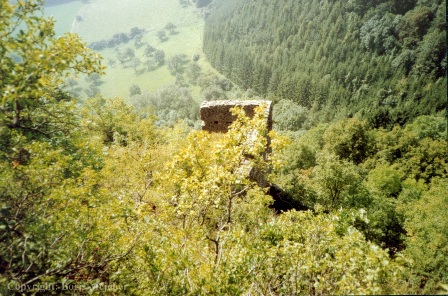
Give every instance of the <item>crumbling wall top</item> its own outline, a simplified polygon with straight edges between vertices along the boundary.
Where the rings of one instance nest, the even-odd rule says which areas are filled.
[[[217,101],[205,101],[201,104],[200,111],[200,115],[202,122],[202,130],[213,132],[227,132],[230,125],[236,118],[231,114],[230,109],[236,106],[242,107],[248,117],[252,118],[255,112],[255,108],[262,105],[266,106],[265,116],[268,130],[272,129],[272,102],[267,100],[221,100]]]

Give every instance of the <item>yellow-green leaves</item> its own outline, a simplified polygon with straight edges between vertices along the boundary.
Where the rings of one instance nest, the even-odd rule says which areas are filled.
[[[104,144],[109,145],[114,144],[124,146],[132,142],[143,142],[156,139],[155,134],[152,117],[144,118],[132,106],[128,105],[121,99],[117,98],[111,99],[106,99],[99,96],[89,99],[85,103],[82,112],[82,119],[81,123],[86,132],[91,133],[91,136],[100,139]]]
[[[62,82],[68,77],[77,75],[81,73],[102,73],[103,69],[100,62],[100,57],[85,46],[78,36],[70,33],[59,38],[54,38],[54,21],[41,16],[41,9],[42,1],[32,0],[13,3],[9,1],[2,1],[0,32],[2,43],[0,54],[0,124],[27,134],[32,134],[36,136],[40,136],[53,126],[47,122],[51,117],[47,102],[56,102],[67,98],[58,90]],[[47,119],[43,119],[34,113],[47,110]]]
[[[446,256],[448,249],[448,223],[446,217],[448,210],[448,200],[447,196],[448,186],[448,182],[444,179],[434,178],[430,186],[429,191],[425,192],[421,199],[411,202],[404,206],[406,210],[404,211],[406,219],[404,224],[407,231],[407,248],[403,254],[414,261],[411,268],[407,271],[409,290],[414,291],[420,291],[424,293],[435,293],[437,290],[437,285],[448,282],[448,267]]]
[[[251,120],[245,116],[242,110],[236,108],[233,113],[239,117],[231,126],[229,132],[223,135],[211,135],[205,132],[193,132],[187,137],[185,146],[178,152],[170,166],[170,173],[167,177],[174,184],[173,201],[178,208],[178,213],[201,223],[206,220],[215,221],[222,227],[233,221],[236,204],[244,203],[246,192],[255,186],[254,180],[250,180],[250,172],[254,169],[266,169],[266,164],[263,159],[263,154],[267,147],[266,128],[263,124],[263,114],[261,109],[257,111],[255,118]]]
[[[239,110],[234,111],[239,117],[226,134],[211,134],[200,131],[191,132],[163,168],[149,159],[141,158],[158,170],[142,199],[155,205],[155,209],[147,211],[137,210],[136,222],[144,216],[140,242],[125,268],[117,264],[116,269],[128,276],[118,276],[121,283],[125,283],[133,279],[133,292],[143,294],[265,294],[269,293],[280,294],[349,294],[388,293],[386,282],[394,282],[398,271],[394,263],[389,260],[386,252],[373,244],[366,242],[364,238],[351,224],[355,223],[357,217],[338,212],[332,214],[304,212],[291,212],[275,216],[267,206],[273,201],[242,167],[246,166],[269,167],[265,159],[273,158],[266,151],[266,136],[261,116],[250,120]],[[133,150],[132,146],[123,147],[112,145],[108,152],[120,157],[121,169],[114,165],[115,161],[109,162],[114,168],[107,175],[110,180],[130,180],[128,183],[106,183],[112,188],[129,190],[131,185],[139,184],[138,178],[143,177],[143,166],[125,156]],[[354,180],[349,166],[342,183],[344,193]],[[283,139],[273,139],[274,151],[282,145]],[[348,163],[340,161],[336,164],[340,170]],[[127,191],[123,198],[131,198],[133,191]],[[327,168],[334,174],[339,174],[337,169]],[[330,162],[319,161],[322,165],[331,166]],[[129,174],[130,167],[136,168]],[[133,153],[135,160],[140,159]]]

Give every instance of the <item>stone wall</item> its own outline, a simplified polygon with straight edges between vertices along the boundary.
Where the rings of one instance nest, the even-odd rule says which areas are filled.
[[[261,105],[266,105],[265,116],[268,130],[272,130],[272,102],[265,100],[222,100],[218,101],[204,101],[200,108],[200,115],[202,122],[202,130],[213,132],[227,132],[230,125],[236,118],[231,114],[230,109],[236,106],[239,106],[243,108],[247,116],[251,118],[253,117],[255,108]]]
[[[240,106],[244,108],[247,116],[253,117],[255,108],[263,104],[266,104],[265,116],[268,129],[272,130],[272,102],[264,100],[223,100],[219,101],[206,101],[202,103],[200,110],[200,114],[202,122],[202,130],[213,132],[227,132],[230,124],[236,119],[230,112],[230,109],[236,106]],[[274,209],[277,213],[293,209],[300,210],[308,210],[308,208],[302,204],[293,197],[276,185],[268,182],[263,172],[250,164],[250,161],[245,161],[240,167],[250,179],[256,182],[261,188],[268,188],[268,194],[272,196],[275,202],[270,207]],[[270,140],[268,137],[268,144],[267,151],[270,151]]]

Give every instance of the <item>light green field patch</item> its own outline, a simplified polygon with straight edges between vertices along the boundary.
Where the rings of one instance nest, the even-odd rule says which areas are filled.
[[[146,44],[137,49],[134,44],[134,40],[130,40],[127,44],[123,43],[113,48],[108,48],[99,52],[104,59],[104,63],[108,68],[105,76],[101,79],[103,83],[98,88],[105,97],[116,97],[129,98],[129,87],[134,84],[139,86],[143,92],[153,92],[163,86],[175,83],[176,78],[170,74],[166,64],[152,71],[145,70],[143,65],[137,68],[137,72],[132,67],[123,68],[117,60],[117,50],[123,51],[127,48],[132,48],[138,58],[145,62],[144,50],[147,44],[165,52],[165,60],[169,60],[173,56],[179,54],[185,54],[191,62],[193,55],[198,54],[202,57],[197,62],[205,73],[212,68],[205,59],[202,49],[202,38],[204,27],[204,21],[196,8],[192,6],[185,8],[181,7],[178,0],[92,0],[84,5],[77,1],[50,7],[46,13],[52,13],[59,23],[62,19],[62,24],[58,24],[58,28],[69,28],[73,33],[77,33],[88,43],[111,39],[115,33],[129,33],[132,28],[136,27],[146,30],[141,42]],[[170,22],[177,26],[176,33],[171,35],[167,30],[167,40],[162,42],[157,36],[157,32],[164,29],[165,25]],[[90,84],[80,79],[80,86],[87,90]],[[201,92],[193,86],[190,91],[197,95]],[[109,60],[114,60],[116,65],[110,65]],[[81,21],[75,19],[76,15],[82,17]],[[186,74],[184,79],[188,81]],[[86,95],[83,91],[82,96]]]
[[[53,17],[56,21],[55,28],[56,36],[61,36],[65,33],[70,31],[75,20],[83,5],[81,1],[74,1],[68,2],[63,4],[50,6],[46,6],[44,10],[45,15],[49,17]]]
[[[82,11],[83,20],[76,32],[80,34],[86,41],[90,42],[112,37],[113,34],[121,32],[129,32],[131,28],[136,27],[144,28],[149,31],[162,28],[167,22],[185,19],[184,15],[187,11],[180,6],[176,0],[129,0],[125,1],[119,0],[91,0]]]

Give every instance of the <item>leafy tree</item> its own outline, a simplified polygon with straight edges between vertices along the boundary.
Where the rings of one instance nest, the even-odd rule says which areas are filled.
[[[301,128],[307,117],[308,112],[307,108],[305,108],[289,100],[281,100],[275,105],[273,119],[275,123],[277,128],[281,130],[292,130],[290,131],[298,130]]]
[[[130,61],[129,66],[134,69],[134,70],[137,74],[137,69],[142,63],[140,59],[136,57],[135,57]]]
[[[167,65],[172,75],[175,75],[177,73],[182,73],[184,69],[184,65],[187,61],[187,56],[184,54],[177,54],[167,60]]]
[[[395,124],[403,125],[419,115],[435,114],[445,109],[446,77],[446,40],[445,35],[446,3],[442,1],[404,1],[400,0],[386,1],[302,1],[287,0],[279,4],[275,2],[269,3],[263,0],[233,1],[215,0],[216,6],[206,21],[204,36],[204,51],[208,59],[215,68],[242,88],[255,90],[258,95],[268,97],[277,102],[283,99],[290,100],[311,110],[305,126],[355,116],[368,120],[373,126],[391,128]]]
[[[447,129],[446,122],[443,117],[437,117],[431,116],[425,115],[427,116],[422,116],[418,117],[411,123],[406,126],[405,129],[416,133],[420,139],[426,138],[426,137],[430,138],[434,140],[443,140],[447,133]]]
[[[442,218],[448,209],[448,202],[446,193],[448,186],[446,179],[434,179],[430,186],[430,190],[424,193],[422,198],[404,206],[406,210],[405,213],[406,218],[405,225],[407,232],[407,248],[403,253],[413,259],[413,262],[407,271],[409,280],[405,284],[409,291],[416,293],[432,294],[437,292],[439,284],[447,283],[448,279],[448,267],[446,259],[446,254],[448,246],[447,220]]]
[[[131,61],[134,57],[135,59],[135,52],[132,48],[128,47],[129,48],[126,48],[125,52],[121,55],[124,60],[127,61]]]
[[[121,32],[123,33],[119,33],[116,35],[114,35],[114,39],[117,39],[116,43],[118,44],[122,43],[126,43],[132,38],[129,34],[125,33]]]
[[[168,38],[166,34],[165,30],[161,30],[157,32],[157,36],[161,42],[163,42],[167,40]]]
[[[149,108],[154,110],[154,114],[157,118],[156,124],[160,126],[174,126],[181,119],[191,126],[198,126],[198,120],[199,110],[198,105],[193,98],[190,92],[187,88],[175,85],[171,85],[160,88],[153,94],[145,94],[135,98],[134,105],[138,107],[138,110],[145,111]]]
[[[88,95],[86,96],[92,97],[97,95],[100,94],[100,90],[97,85],[92,84],[86,89],[84,89],[84,92]]]
[[[67,84],[70,88],[74,88],[75,86],[79,85],[78,81],[75,79],[73,78],[69,78],[71,79],[67,79]]]
[[[372,19],[371,19],[366,22],[361,28],[360,35],[361,33],[361,39],[364,45],[368,49],[373,50],[381,54],[388,53],[392,53],[395,49],[396,51],[397,43],[396,39],[398,34],[396,28],[400,20],[400,18],[391,14],[387,14],[380,19],[376,14]]]
[[[93,74],[85,78],[86,82],[91,82],[93,85],[98,86],[103,83],[101,80],[101,76],[97,73],[93,73]]]
[[[63,109],[63,96],[57,94],[64,78],[77,73],[84,73],[91,74],[101,69],[97,55],[88,49],[76,35],[68,34],[56,39],[53,28],[54,21],[35,16],[42,1],[30,1],[11,4],[2,0],[0,35],[2,39],[2,50],[0,50],[0,71],[1,75],[0,88],[1,92],[0,121],[2,128],[11,138],[16,131],[29,139],[35,137],[48,137],[65,129],[57,110],[51,110],[58,105]],[[43,114],[47,113],[54,116],[51,121]]]
[[[446,71],[443,67],[442,62],[445,59],[446,62],[446,36],[441,32],[434,31],[427,34],[422,41],[422,45],[418,48],[416,57],[416,61],[414,69],[414,73],[418,73],[433,74],[435,78],[443,77]]]
[[[165,25],[164,29],[169,31],[171,33],[169,34],[174,34],[177,27],[177,26],[170,22],[169,22]]]
[[[154,46],[148,45],[145,48],[144,53],[146,57],[151,57],[156,50],[156,48],[152,47]]]
[[[146,62],[147,71],[151,71],[157,68],[158,65],[154,59],[148,59]]]
[[[83,110],[83,119],[81,123],[86,130],[89,130],[106,145],[117,144],[126,145],[127,141],[139,139],[139,134],[137,131],[140,127],[135,123],[139,122],[139,115],[132,106],[127,105],[122,99],[106,99],[98,96],[94,98],[88,99],[85,103],[85,107]],[[141,124],[145,124],[143,120]]]
[[[341,206],[348,207],[356,206],[361,207],[366,205],[365,192],[361,184],[362,178],[358,168],[349,162],[340,160],[337,156],[329,154],[329,155],[323,153],[317,157],[317,164],[313,169],[311,173],[310,178],[306,181],[311,189],[310,196],[311,200],[322,205],[325,210],[330,210],[335,209]]]
[[[371,135],[369,133],[369,129],[366,123],[355,118],[353,118],[346,121],[341,121],[334,125],[333,125],[325,132],[324,139],[329,150],[332,151],[341,158],[354,162],[355,164],[359,164],[369,157],[374,151],[374,142]]]
[[[185,79],[183,73],[177,73],[175,76],[176,80],[175,81],[175,85],[184,86],[186,86],[185,81]]]
[[[113,209],[113,202],[104,194],[99,194],[97,173],[101,166],[101,154],[94,143],[84,136],[77,123],[79,115],[71,98],[59,90],[65,78],[74,77],[81,73],[102,73],[102,68],[98,56],[89,50],[76,35],[69,34],[55,39],[53,22],[40,16],[41,1],[12,2],[2,1],[0,32],[3,47],[0,51],[1,69],[0,89],[2,94],[1,107],[0,144],[0,203],[1,211],[0,226],[2,230],[0,242],[1,290],[8,294],[7,285],[59,284],[73,280],[85,283],[93,281],[102,282],[107,277],[109,262],[125,256],[128,250],[120,251],[113,249],[112,238],[118,234],[118,229],[101,213]],[[40,292],[35,289],[26,292],[36,293]],[[101,232],[99,225],[108,229]]]
[[[405,42],[410,45],[414,44],[422,39],[428,30],[431,22],[434,16],[430,8],[426,6],[420,6],[413,10],[409,10],[403,17],[398,25],[398,32],[401,39],[409,38]]]
[[[273,201],[250,177],[244,165],[264,167],[269,166],[263,156],[267,141],[263,112],[259,109],[253,119],[246,118],[242,110],[236,109],[237,119],[225,135],[215,135],[197,131],[189,134],[167,165],[168,170],[152,177],[160,190],[158,195],[146,194],[142,200],[154,204],[156,209],[140,210],[147,217],[144,221],[146,232],[141,245],[137,247],[133,257],[123,265],[117,274],[118,282],[129,283],[129,292],[139,293],[143,287],[152,287],[151,294],[187,293],[210,294],[234,294],[275,292],[279,294],[316,293],[328,294],[349,293],[389,293],[400,273],[395,263],[388,258],[387,253],[373,244],[366,242],[361,234],[351,226],[359,214],[297,212],[293,211],[278,216],[272,215],[266,205]],[[278,138],[271,134],[273,145],[277,148]]]
[[[201,75],[201,67],[195,63],[189,63],[186,70],[187,77],[189,78],[189,82],[192,84],[196,84],[199,76]]]
[[[319,125],[307,131],[283,132],[294,138],[289,140],[267,131],[262,108],[250,119],[237,107],[233,111],[236,118],[227,134],[212,134],[190,129],[199,126],[197,102],[185,87],[167,86],[154,93],[133,96],[136,107],[128,106],[123,100],[98,97],[86,100],[81,109],[64,90],[79,73],[102,73],[99,59],[73,34],[55,40],[52,22],[38,16],[41,1],[1,2],[0,90],[2,95],[0,115],[0,294],[21,293],[9,290],[7,285],[86,284],[88,294],[100,293],[93,284],[119,284],[124,290],[118,293],[135,295],[208,294],[383,294],[436,293],[446,280],[447,219],[442,219],[447,210],[446,119],[441,116],[418,116],[413,99],[424,101],[427,94],[437,96],[445,78],[433,79],[445,71],[438,63],[444,59],[440,30],[445,24],[443,3],[430,1],[336,1],[285,1],[280,6],[274,1],[224,1],[213,11],[215,18],[230,22],[206,33],[220,42],[204,44],[218,68],[258,92],[267,91],[291,117],[281,119],[291,125],[303,125],[304,113],[309,115],[307,122],[329,121],[352,113],[354,118]],[[274,200],[250,172],[254,168],[314,211],[275,213],[268,207]],[[381,27],[361,32],[379,38],[382,47],[389,36],[384,30],[395,17],[407,32],[392,36],[399,42],[394,51],[366,54],[359,42],[361,26],[374,19]],[[230,80],[209,72],[196,77],[205,97],[214,99],[232,89]],[[380,111],[371,118],[379,127],[386,118],[389,129],[374,129],[361,119],[381,104]],[[165,54],[151,50],[146,57],[155,64],[164,62]],[[400,79],[390,73],[389,62],[398,64]],[[96,92],[100,76],[93,75],[89,91]],[[434,16],[430,25],[420,27],[422,16]],[[303,18],[312,15],[323,26],[316,26]],[[123,64],[133,59],[136,53],[120,56]],[[353,48],[348,52],[338,45],[340,40]],[[46,293],[33,288],[22,293],[36,294]],[[229,15],[247,16],[239,23]],[[415,116],[415,120],[401,127],[393,122],[405,123]],[[276,49],[269,53],[254,46]],[[280,16],[282,27],[272,14]],[[264,28],[276,28],[265,35]],[[238,51],[231,43],[238,40]],[[358,63],[360,54],[366,63]],[[418,73],[435,74],[419,77]]]
[[[208,87],[202,91],[202,95],[203,99],[207,101],[214,100],[224,100],[228,98],[226,93],[220,88],[217,86],[213,85]]]
[[[221,98],[223,99],[227,97],[226,93],[232,89],[233,85],[230,80],[211,73],[203,73],[197,77],[197,84],[202,88],[202,92],[205,98],[212,99],[217,99]]]
[[[134,40],[134,44],[137,49],[141,47],[141,45],[142,47],[144,43],[142,41],[143,36],[142,35],[139,35],[135,36]]]
[[[140,35],[140,36],[144,34],[142,33],[145,33],[145,30],[141,28],[136,27],[132,27],[134,28],[131,28],[130,33],[130,37],[131,39],[135,38]]]
[[[371,194],[384,197],[396,197],[400,193],[401,189],[401,182],[403,178],[403,174],[397,167],[384,164],[378,164],[374,169],[370,170],[367,179],[367,186]]]
[[[137,85],[136,84],[132,85],[129,89],[130,93],[130,96],[141,95],[141,88]]]
[[[200,55],[198,54],[194,54],[192,59],[194,63],[195,62],[198,61],[200,59]]]
[[[158,64],[159,66],[164,64],[165,62],[165,52],[161,50],[156,50],[154,53],[154,59]]]

